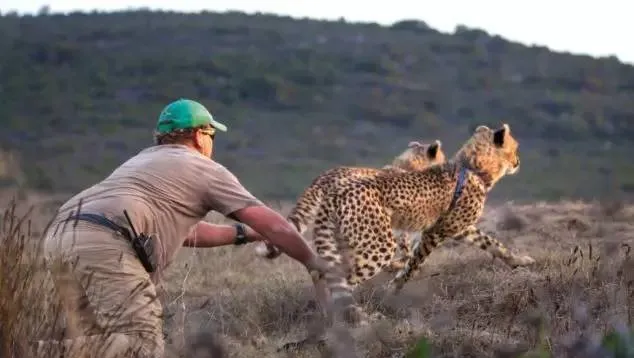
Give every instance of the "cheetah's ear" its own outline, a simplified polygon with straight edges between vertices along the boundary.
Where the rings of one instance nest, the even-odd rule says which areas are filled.
[[[485,132],[489,132],[491,130],[488,126],[484,125],[479,125],[474,131],[474,133]]]
[[[430,158],[436,158],[437,155],[440,148],[441,148],[442,144],[440,140],[436,140],[428,147],[427,152]]]
[[[503,123],[502,127],[498,129],[494,132],[493,140],[496,145],[501,147],[502,146],[503,146],[505,142],[506,136],[510,134],[510,128],[508,124],[504,123]]]
[[[408,148],[419,148],[423,146],[423,144],[417,141],[411,141],[410,143],[409,141]]]

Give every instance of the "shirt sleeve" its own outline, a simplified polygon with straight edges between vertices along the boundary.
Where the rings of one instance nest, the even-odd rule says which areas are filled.
[[[246,189],[239,181],[235,175],[222,165],[217,164],[214,169],[209,178],[208,193],[206,200],[207,205],[212,209],[226,216],[236,211],[247,207],[254,206],[265,205]]]

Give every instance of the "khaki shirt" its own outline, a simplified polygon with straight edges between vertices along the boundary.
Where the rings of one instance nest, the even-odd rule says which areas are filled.
[[[176,255],[193,226],[213,210],[226,216],[238,210],[251,206],[263,204],[248,191],[230,171],[220,164],[183,145],[158,145],[143,150],[113,171],[107,178],[74,196],[61,206],[51,226],[47,236],[49,243],[58,243],[55,238],[70,236],[54,233],[61,225],[56,225],[77,210],[80,199],[82,200],[81,212],[100,213],[122,226],[129,227],[122,210],[127,210],[136,231],[154,235],[157,239],[156,250],[158,266],[157,274],[167,267]],[[110,231],[92,223],[78,222],[76,229],[89,227],[91,230]],[[82,236],[77,235],[75,240],[80,243]],[[65,232],[70,230],[71,224],[66,226]]]

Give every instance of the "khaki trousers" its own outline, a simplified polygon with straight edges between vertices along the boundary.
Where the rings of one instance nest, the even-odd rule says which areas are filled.
[[[60,341],[39,341],[36,350],[36,357],[96,357],[103,358],[126,357],[162,357],[164,353],[164,342],[162,328],[162,308],[156,294],[156,288],[126,239],[112,232],[93,229],[78,229],[73,233],[69,232],[47,239],[45,246],[46,257],[51,265],[51,272],[55,285],[63,304],[67,327],[67,339]]]

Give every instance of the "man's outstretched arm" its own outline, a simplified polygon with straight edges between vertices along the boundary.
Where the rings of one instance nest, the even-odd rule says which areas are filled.
[[[249,242],[258,241],[264,241],[274,246],[292,258],[300,262],[310,270],[315,269],[323,273],[327,268],[326,262],[320,259],[303,238],[285,218],[275,211],[264,205],[257,205],[240,209],[232,213],[231,217],[247,225],[246,235]],[[229,225],[216,225],[200,221],[184,242],[184,246],[195,247],[214,247],[234,244],[236,237],[236,227]]]
[[[292,258],[304,264],[317,260],[317,255],[294,227],[281,215],[268,207],[263,205],[252,206],[241,209],[233,213],[234,217],[244,223],[263,236],[270,243]]]
[[[204,248],[214,247],[234,244],[237,236],[237,228],[233,225],[223,225],[213,224],[202,221],[200,221],[195,226],[185,240],[183,246],[189,247]],[[261,241],[265,241],[266,239],[249,227],[245,227],[245,231],[246,237],[248,242]]]

